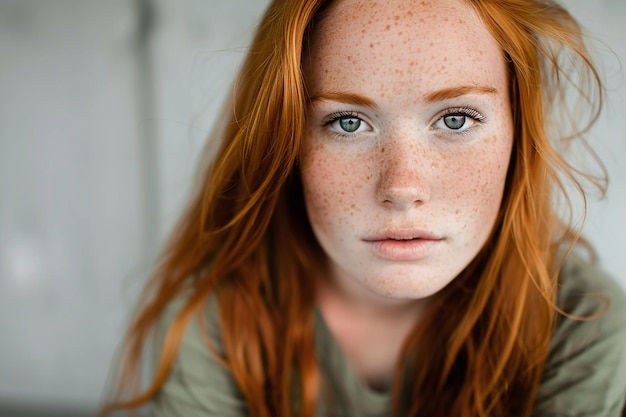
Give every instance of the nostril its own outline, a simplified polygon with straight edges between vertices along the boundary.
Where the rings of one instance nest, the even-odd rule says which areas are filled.
[[[410,189],[403,189],[387,190],[387,192],[379,197],[379,204],[387,208],[398,210],[406,210],[421,205],[428,200],[426,192],[417,188],[412,188]]]

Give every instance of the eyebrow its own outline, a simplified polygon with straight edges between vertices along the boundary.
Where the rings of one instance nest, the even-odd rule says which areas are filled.
[[[317,101],[324,101],[324,100],[340,102],[348,104],[352,104],[374,108],[378,108],[378,106],[373,99],[365,96],[354,93],[338,92],[325,92],[312,97],[309,99],[309,103],[313,103]]]
[[[468,85],[466,86],[461,86],[446,88],[439,90],[433,92],[426,95],[425,100],[427,103],[431,103],[459,97],[464,95],[473,94],[496,94],[498,90],[494,88],[489,86],[484,86]]]
[[[466,85],[446,88],[429,93],[425,98],[425,102],[430,103],[451,99],[470,94],[496,94],[498,90],[489,86]],[[363,106],[374,108],[379,108],[373,99],[356,93],[340,92],[326,92],[310,97],[309,104],[319,101],[332,101]]]

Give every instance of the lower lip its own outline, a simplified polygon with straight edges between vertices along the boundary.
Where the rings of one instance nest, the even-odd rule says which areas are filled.
[[[423,259],[430,255],[435,246],[442,242],[442,239],[437,240],[431,239],[423,239],[401,240],[386,239],[386,240],[369,241],[378,255],[384,259],[392,261],[413,261]]]

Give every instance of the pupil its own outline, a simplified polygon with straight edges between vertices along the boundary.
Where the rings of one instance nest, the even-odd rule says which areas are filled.
[[[466,118],[462,115],[448,115],[444,117],[444,123],[448,128],[456,130],[460,129],[465,123]]]
[[[343,118],[345,119],[340,119],[340,125],[343,130],[349,133],[352,133],[358,130],[360,126],[361,122],[361,120],[356,118]]]

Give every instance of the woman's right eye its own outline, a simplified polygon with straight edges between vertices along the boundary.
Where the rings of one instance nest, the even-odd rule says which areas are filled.
[[[337,120],[338,127],[339,127],[344,131],[349,133],[353,133],[358,131],[361,126],[361,120],[357,118],[342,118]]]
[[[328,121],[324,124],[327,126],[336,134],[347,136],[362,132],[370,131],[372,130],[371,126],[356,114],[350,113],[338,113],[330,116]]]

